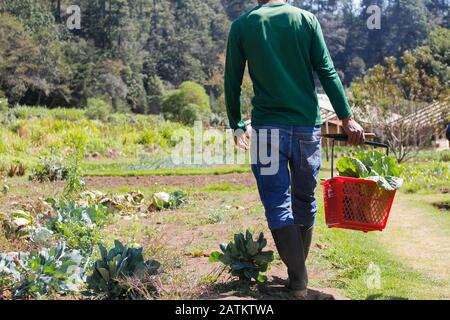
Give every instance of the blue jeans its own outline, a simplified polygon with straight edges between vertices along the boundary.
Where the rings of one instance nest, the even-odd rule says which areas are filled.
[[[269,228],[273,230],[285,227],[293,224],[298,225],[307,230],[313,227],[317,210],[317,203],[315,197],[315,189],[318,183],[318,175],[322,164],[320,126],[310,127],[275,125],[253,126],[252,147],[252,170],[255,176],[261,200],[264,206]],[[271,166],[277,170],[266,170]],[[266,161],[270,158],[271,162]]]

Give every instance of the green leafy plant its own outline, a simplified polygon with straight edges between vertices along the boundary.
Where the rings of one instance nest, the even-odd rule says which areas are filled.
[[[182,191],[179,190],[171,193],[167,193],[163,192],[155,193],[152,198],[152,207],[156,209],[156,210],[171,209],[175,209],[179,207],[186,202],[186,194]]]
[[[85,111],[85,114],[88,119],[106,121],[109,115],[112,113],[113,109],[111,105],[101,99],[95,98],[89,98],[87,101],[87,107]]]
[[[404,165],[404,171],[403,175],[405,178],[405,187],[402,189],[407,193],[415,193],[420,191],[429,192],[435,192],[439,191],[448,193],[449,187],[448,181],[450,180],[450,167],[445,163],[440,162],[436,163],[431,161],[427,163],[409,163]]]
[[[25,212],[21,210],[16,210],[16,211],[8,215],[4,218],[2,223],[6,238],[10,239],[25,238],[29,237],[33,233],[34,229],[33,223],[35,219],[30,214]]]
[[[378,186],[389,191],[399,189],[403,183],[403,180],[400,176],[402,172],[401,167],[397,164],[396,160],[379,152],[373,151],[359,154],[354,157],[345,157],[339,160],[336,167],[340,175],[348,177],[367,179],[377,182]]]
[[[102,205],[81,206],[72,201],[64,201],[48,200],[55,207],[55,216],[47,218],[47,228],[55,232],[56,236],[66,241],[69,248],[78,249],[87,260],[91,256],[96,245],[102,241],[104,235],[101,227],[108,221],[108,211],[106,207]]]
[[[148,276],[156,273],[160,266],[158,262],[151,260],[145,262],[142,254],[143,248],[130,248],[123,245],[120,241],[116,240],[115,245],[109,252],[103,245],[99,245],[101,255],[101,259],[95,262],[92,267],[93,273],[87,279],[88,288],[100,296],[98,298],[117,299],[138,298],[132,288],[126,280],[128,278],[132,278],[141,280]]]
[[[79,193],[85,189],[85,183],[81,176],[81,170],[79,164],[79,158],[78,156],[74,156],[72,160],[71,159],[72,162],[68,168],[66,177],[67,183],[64,190],[64,195],[67,197],[71,197]]]
[[[65,223],[69,221],[73,221],[77,222],[80,221],[84,222],[88,224],[95,224],[98,226],[103,226],[107,221],[109,217],[108,212],[106,207],[100,204],[81,205],[73,201],[69,201],[62,199],[55,199],[51,198],[46,200],[53,208],[55,211],[55,217],[48,217],[48,224],[52,229],[56,222]]]
[[[253,279],[259,282],[263,282],[267,280],[267,277],[261,274],[268,271],[274,258],[273,251],[263,251],[267,244],[267,241],[264,237],[263,233],[261,233],[256,241],[253,240],[253,236],[250,231],[247,230],[245,236],[241,233],[234,236],[234,243],[233,241],[228,244],[220,244],[221,252],[218,251],[211,253],[209,261],[214,263],[218,262],[222,262],[233,276],[239,277],[240,281],[250,281]]]
[[[20,273],[17,271],[14,257],[9,254],[0,253],[0,300],[2,296],[7,290],[12,291],[14,285],[15,279],[20,279]]]
[[[65,243],[61,242],[56,246],[50,249],[34,250],[29,253],[0,254],[0,277],[3,273],[5,279],[7,277],[10,286],[16,297],[27,298],[40,298],[51,293],[57,293],[61,294],[79,291],[79,285],[83,283],[84,269],[81,264],[82,258],[79,252],[75,250],[71,251],[67,249]]]
[[[61,180],[66,180],[69,175],[69,168],[63,164],[62,160],[54,155],[50,156],[51,157],[41,159],[41,163],[32,170],[32,174],[30,175],[29,179],[33,181],[46,182],[48,181],[53,182]]]

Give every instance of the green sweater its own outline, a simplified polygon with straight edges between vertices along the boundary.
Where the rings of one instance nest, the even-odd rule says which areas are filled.
[[[326,46],[320,25],[316,17],[308,12],[287,4],[267,4],[257,6],[233,22],[229,35],[225,73],[225,96],[228,115],[231,129],[246,129],[242,116],[241,97],[241,87],[246,61],[253,84],[255,96],[252,100],[252,123],[256,125],[284,125],[313,126],[322,124],[313,73],[316,72],[340,120],[352,115],[343,87]]]

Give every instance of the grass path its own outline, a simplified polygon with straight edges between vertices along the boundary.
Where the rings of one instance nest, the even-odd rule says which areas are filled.
[[[416,194],[412,195],[399,193],[396,198],[391,214],[387,229],[377,237],[387,250],[396,256],[407,265],[439,285],[434,287],[435,293],[450,298],[450,221],[446,212],[438,210],[432,206],[432,202],[442,201],[450,197],[447,195],[424,195]]]

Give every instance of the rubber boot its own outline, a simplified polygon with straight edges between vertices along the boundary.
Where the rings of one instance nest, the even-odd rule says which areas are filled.
[[[307,258],[309,253],[312,240],[313,233],[313,229],[315,228],[312,227],[308,230],[304,230],[304,228],[300,227],[299,226],[300,237],[301,235],[303,246],[303,250],[305,257],[305,261]]]
[[[305,256],[302,238],[298,228],[295,224],[281,229],[272,230],[272,234],[280,257],[288,269],[289,280],[286,286],[296,298],[306,298],[307,292],[308,277],[305,262]]]

